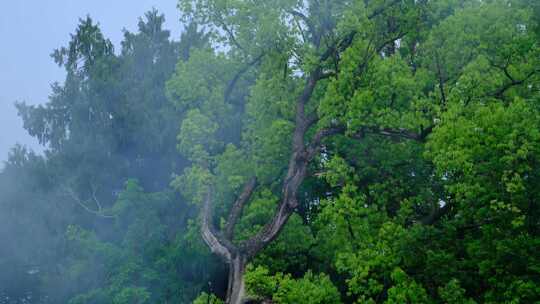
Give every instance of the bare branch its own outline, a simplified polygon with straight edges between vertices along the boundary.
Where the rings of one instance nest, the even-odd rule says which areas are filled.
[[[97,207],[100,213],[102,210],[102,206],[100,202],[97,198],[96,194],[97,190],[97,187],[95,187],[92,185],[91,184],[92,193],[92,197],[97,206]]]
[[[325,61],[333,55],[337,53],[341,52],[350,46],[354,40],[355,35],[356,36],[357,32],[355,31],[351,31],[351,32],[338,42],[337,43],[337,47],[335,46],[327,48],[325,52],[321,55],[320,60],[321,63]]]
[[[252,67],[259,63],[264,56],[266,54],[262,53],[247,64],[241,69],[237,72],[233,78],[229,83],[225,91],[224,95],[224,99],[226,103],[229,102],[230,96],[240,78]]]
[[[201,217],[201,234],[203,239],[208,246],[214,254],[216,254],[222,258],[229,264],[236,255],[237,251],[233,244],[225,240],[216,232],[212,223],[212,191],[213,190],[209,189],[204,200],[203,205]]]
[[[224,31],[226,32],[228,36],[230,41],[239,49],[245,53],[246,52],[244,47],[240,45],[231,29],[227,26],[225,22],[222,19],[221,24],[221,25]]]
[[[286,200],[282,199],[275,213],[270,222],[265,225],[262,230],[253,237],[246,241],[242,243],[240,247],[240,251],[246,255],[249,259],[253,257],[276,237],[283,227],[294,210],[288,203]]]
[[[308,17],[302,13],[298,11],[294,10],[290,10],[289,13],[295,17],[299,18],[300,19],[307,25],[309,33],[310,33],[312,38],[312,42],[316,45],[318,44],[317,41],[317,35],[316,30],[314,25]],[[303,32],[302,35],[303,37]]]
[[[297,19],[294,19],[296,25],[299,31],[302,38],[302,42],[305,43],[307,43],[306,34],[305,36],[304,30],[300,24]]]
[[[245,205],[251,197],[253,192],[257,185],[257,181],[256,177],[252,177],[245,185],[242,192],[233,205],[230,211],[227,223],[224,234],[225,238],[232,241],[234,234],[234,229],[236,224],[238,220],[241,215]]]
[[[318,113],[316,112],[314,112],[310,114],[306,117],[306,122],[307,128],[309,128],[311,127],[319,121]]]
[[[319,130],[313,137],[310,144],[308,148],[308,159],[311,160],[318,152],[321,147],[322,140],[327,137],[328,137],[339,134],[344,134],[346,130],[346,128],[341,126],[337,126],[335,127],[327,128]]]
[[[363,139],[366,134],[371,134],[400,139],[405,139],[423,142],[432,131],[435,126],[431,126],[425,129],[422,129],[420,133],[413,132],[409,130],[403,129],[382,128],[372,127],[362,127],[355,133],[348,135],[350,138],[357,139]],[[336,126],[319,130],[313,137],[307,151],[307,158],[310,160],[317,154],[321,146],[322,140],[325,138],[336,135],[346,135],[347,129],[345,126]]]
[[[511,81],[490,95],[503,99],[502,98],[504,93],[509,89],[515,86],[521,85],[525,83],[527,81],[533,76],[537,73],[540,72],[540,70],[533,70],[522,79],[518,80],[515,80]]]
[[[447,103],[447,102],[444,85],[445,85],[445,80],[443,79],[442,70],[440,62],[439,52],[436,52],[436,61],[438,80],[439,88],[441,96],[442,102],[443,107],[446,107]]]
[[[278,235],[290,216],[298,205],[297,196],[297,192],[306,175],[308,162],[308,153],[304,141],[305,134],[309,127],[309,122],[304,113],[305,104],[310,100],[321,73],[321,68],[317,67],[309,76],[306,81],[302,94],[298,97],[296,111],[296,124],[293,136],[292,147],[293,152],[290,158],[287,173],[283,182],[281,199],[272,219],[254,236],[244,242],[240,246],[240,250],[249,259],[251,258],[272,241]]]
[[[103,214],[102,207],[101,209],[101,205],[99,202],[95,197],[95,193],[93,191],[92,195],[94,198],[94,202],[97,204],[98,210],[94,210],[87,206],[85,202],[77,195],[73,189],[64,185],[65,186],[62,186],[64,194],[65,195],[71,198],[73,201],[87,212],[102,218],[116,218],[116,216],[114,215],[109,215]]]
[[[407,139],[421,142],[425,140],[426,137],[431,131],[433,127],[427,128],[429,129],[424,130],[420,133],[415,132],[405,129],[380,128],[366,127],[365,132],[388,137],[397,138]]]

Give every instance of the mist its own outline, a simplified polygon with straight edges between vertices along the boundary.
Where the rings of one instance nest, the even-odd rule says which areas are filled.
[[[56,65],[50,56],[53,50],[69,42],[69,35],[76,27],[80,18],[90,15],[100,24],[105,35],[119,48],[123,29],[136,30],[137,19],[154,7],[168,16],[166,26],[171,31],[173,37],[178,38],[181,30],[178,11],[174,0],[162,1],[108,1],[99,0],[90,2],[61,0],[49,1],[1,1],[0,8],[3,13],[0,19],[0,34],[4,40],[0,49],[0,80],[3,84],[0,94],[0,162],[7,160],[9,150],[17,143],[27,146],[36,151],[44,150],[35,139],[27,134],[14,106],[15,101],[22,101],[32,104],[45,104],[51,91],[51,83],[62,82],[65,76],[65,71]]]
[[[56,1],[1,3],[0,94],[0,304],[151,304],[155,303],[236,304],[471,303],[537,303],[540,297],[540,2],[529,0],[440,0],[436,1],[374,0],[231,1],[226,0]]]

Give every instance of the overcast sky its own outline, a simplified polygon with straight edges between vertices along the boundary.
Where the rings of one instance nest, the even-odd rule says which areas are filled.
[[[112,40],[118,51],[123,28],[132,31],[136,31],[138,19],[154,7],[164,14],[167,20],[166,28],[171,30],[173,38],[177,39],[180,32],[179,13],[176,8],[177,0],[0,0],[0,163],[6,160],[9,149],[19,143],[40,151],[39,146],[35,140],[27,135],[13,105],[14,101],[24,101],[30,104],[46,103],[50,90],[50,84],[56,81],[63,81],[64,71],[56,66],[49,55],[55,49],[67,44],[78,23],[78,19],[88,14],[99,23],[106,37]]]

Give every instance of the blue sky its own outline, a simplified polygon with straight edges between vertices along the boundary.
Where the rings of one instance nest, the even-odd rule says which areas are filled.
[[[88,14],[99,23],[104,34],[119,48],[123,28],[132,31],[136,30],[138,18],[154,7],[167,16],[166,28],[171,30],[173,38],[177,39],[180,34],[179,12],[176,8],[177,0],[0,0],[0,162],[6,160],[9,149],[19,143],[38,151],[42,150],[35,140],[27,135],[13,105],[14,101],[24,101],[30,104],[46,103],[50,90],[50,84],[56,81],[62,82],[64,75],[63,70],[56,66],[49,55],[56,48],[67,45],[69,38],[69,34],[74,32],[80,18]]]

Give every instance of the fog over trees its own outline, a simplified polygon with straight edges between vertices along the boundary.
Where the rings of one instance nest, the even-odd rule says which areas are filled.
[[[22,146],[13,147],[0,175],[0,304],[37,303],[97,304],[166,303],[277,303],[281,304],[384,303],[536,303],[540,296],[540,2],[529,0],[280,0],[264,1],[222,0],[178,0],[183,32],[177,41],[164,28],[165,16],[153,9],[140,18],[137,31],[126,31],[117,49],[90,16],[81,18],[68,43],[52,52],[52,60],[67,73],[64,81],[54,85],[47,104],[15,104],[27,132],[45,148],[42,155]]]

